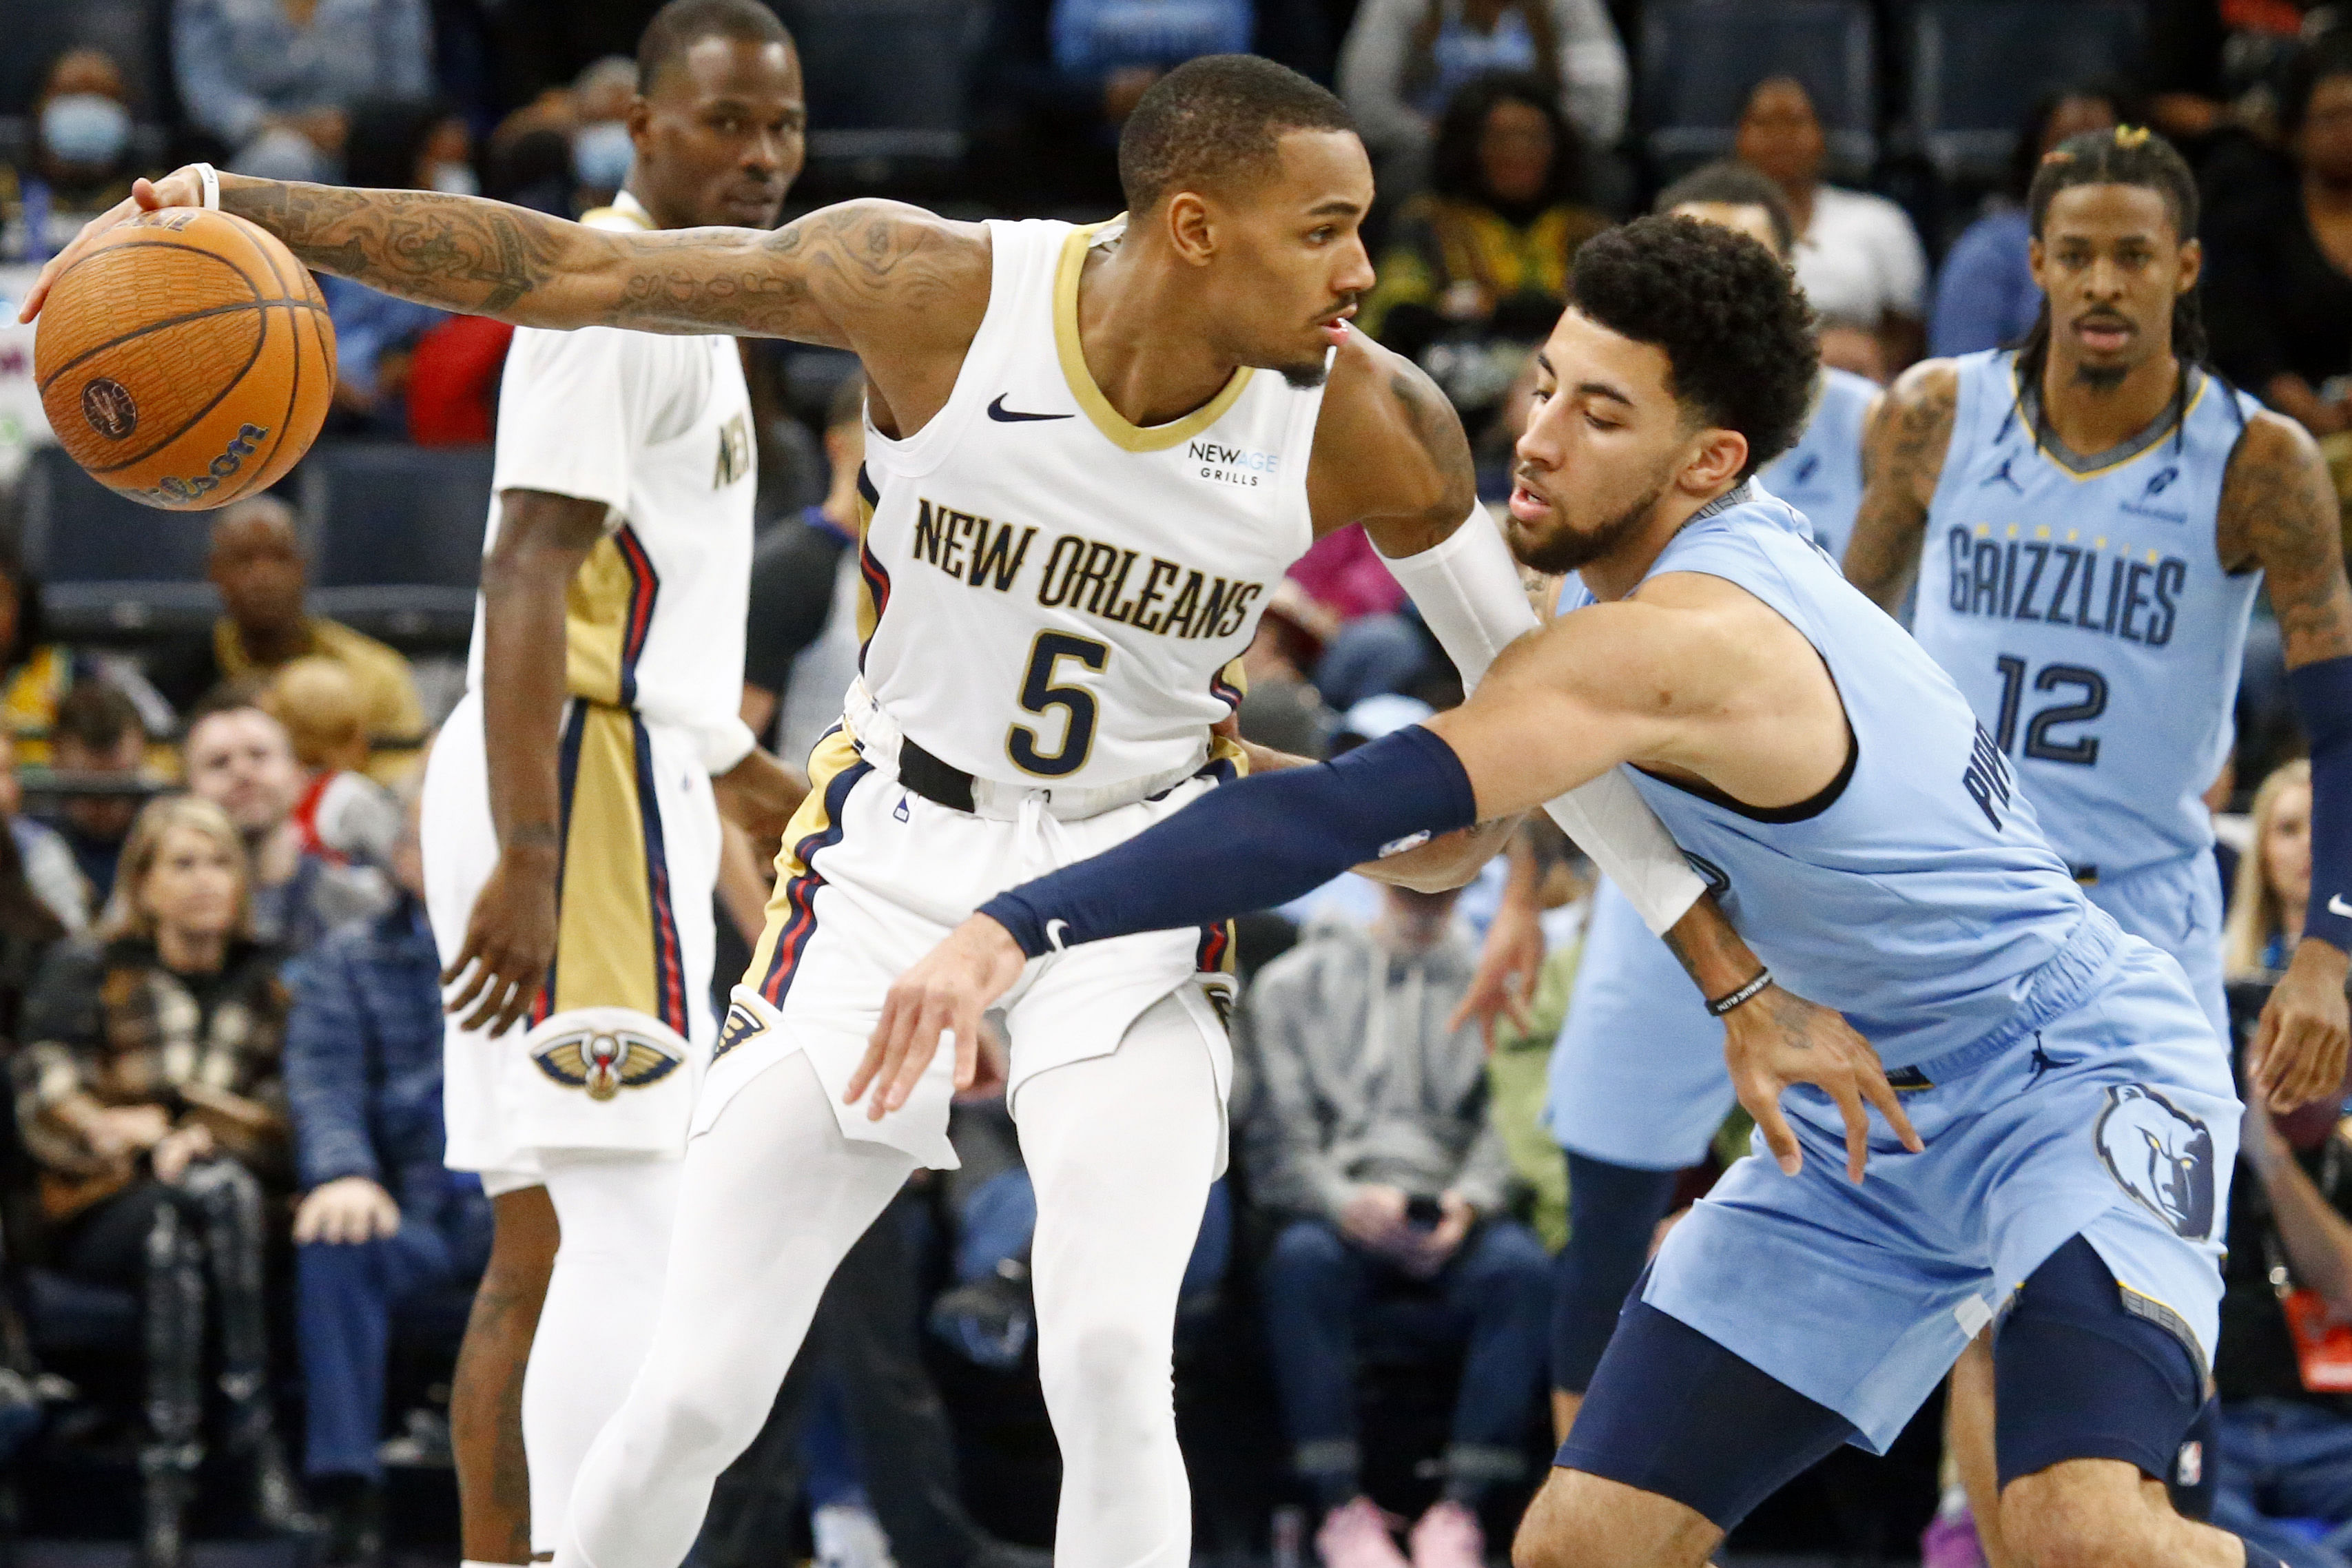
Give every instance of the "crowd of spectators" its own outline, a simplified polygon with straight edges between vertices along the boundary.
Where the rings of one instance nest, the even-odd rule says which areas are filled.
[[[384,1453],[436,1452],[429,1384],[391,1376],[394,1342],[423,1323],[446,1354],[488,1252],[479,1184],[441,1169],[439,986],[419,889],[413,780],[434,716],[404,654],[310,608],[302,522],[279,492],[219,514],[208,564],[223,613],[201,634],[115,648],[51,638],[33,577],[0,553],[0,1010],[23,1203],[3,1203],[8,1262],[132,1302],[146,1348],[115,1435],[139,1462],[148,1561],[173,1568],[199,1468],[227,1466],[263,1525],[328,1531],[331,1563],[371,1563],[384,1549]],[[1117,129],[1152,80],[1193,54],[1252,48],[1334,83],[1357,114],[1379,173],[1378,274],[1358,324],[1427,368],[1465,416],[1494,494],[1578,246],[1645,204],[1748,210],[1822,312],[1824,362],[1876,384],[1919,358],[2014,342],[2035,320],[2023,192],[2042,153],[2073,132],[2147,118],[2193,153],[2208,182],[2204,296],[2215,366],[2320,436],[2352,489],[2352,36],[2303,37],[2245,8],[2154,0],[2146,72],[2052,91],[2022,123],[2006,181],[1907,208],[1844,166],[1800,81],[1755,81],[1734,125],[1735,168],[1664,164],[1633,139],[1627,4],[1546,0],[988,0],[970,111],[970,186],[991,208],[1100,214],[1115,204]],[[1244,931],[1231,1172],[1218,1186],[1187,1277],[1180,1380],[1248,1373],[1285,1480],[1244,1497],[1292,1509],[1334,1568],[1394,1568],[1404,1560],[1382,1511],[1410,1503],[1414,1568],[1468,1568],[1540,1458],[1558,1156],[1503,1112],[1513,1062],[1453,1019],[1491,890],[1432,897],[1341,888]],[[573,216],[610,201],[626,176],[637,0],[170,0],[171,78],[181,119],[151,136],[121,59],[87,47],[59,56],[28,106],[23,155],[0,168],[0,258],[38,262],[142,174],[193,154],[255,174],[494,195]],[[978,1403],[1011,1406],[1035,1367],[1025,1270],[1035,1203],[1002,1101],[958,1108],[962,1172],[912,1184],[843,1266],[762,1436],[721,1483],[698,1556],[711,1568],[749,1563],[806,1520],[828,1564],[1013,1568],[1020,1516],[985,1484],[958,1492]],[[2344,1568],[2347,1542],[2307,1521],[2352,1520],[2352,1406],[2305,1386],[2291,1281],[2352,1318],[2352,1183],[2335,1123],[2251,1115],[2223,1334],[2221,1508],[2297,1568]],[[750,353],[764,469],[742,712],[763,742],[797,759],[832,721],[854,662],[861,381],[843,364],[765,346]],[[1318,757],[1459,698],[1452,670],[1360,531],[1326,538],[1267,599],[1239,721],[1260,743]],[[457,446],[488,439],[508,330],[324,279],[341,353],[331,436]],[[2291,763],[2260,783],[2233,889],[2228,963],[2250,994],[2276,968],[2309,888],[2309,775]],[[1399,1364],[1438,1371],[1421,1478],[1399,1487],[1360,1415]],[[720,889],[723,931],[755,941],[769,888],[757,853],[733,836]],[[1546,973],[1556,1002],[1575,971],[1571,940]]]

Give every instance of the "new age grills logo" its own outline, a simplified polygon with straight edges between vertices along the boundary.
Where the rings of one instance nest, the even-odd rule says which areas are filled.
[[[1231,447],[1212,441],[1197,440],[1187,444],[1186,459],[1194,466],[1199,478],[1243,488],[1254,488],[1271,483],[1279,468],[1279,455]]]

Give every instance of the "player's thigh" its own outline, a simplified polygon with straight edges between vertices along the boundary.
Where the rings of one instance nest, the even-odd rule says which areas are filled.
[[[1696,1568],[1706,1562],[1724,1533],[1701,1515],[1679,1501],[1612,1479],[1574,1469],[1554,1468],[1521,1521],[1511,1552],[1512,1568]]]
[[[1571,1433],[1556,1456],[1555,1464],[1665,1500],[1721,1533],[1734,1527],[1768,1496],[1858,1433],[1853,1423],[1680,1320],[1643,1300],[1628,1305],[1591,1380]]]

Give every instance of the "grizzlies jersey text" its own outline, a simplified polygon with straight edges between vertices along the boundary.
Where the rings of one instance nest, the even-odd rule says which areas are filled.
[[[1824,366],[1805,427],[1795,445],[1757,473],[1766,489],[1801,513],[1811,525],[1813,535],[1833,560],[1842,560],[1863,491],[1863,444],[1866,416],[1882,389],[1863,376]]]
[[[2000,1030],[2047,987],[2052,959],[2116,940],[2109,918],[2091,907],[2041,835],[2033,812],[1958,689],[1900,626],[1848,584],[1781,503],[1742,489],[1735,504],[1695,519],[1666,546],[1648,575],[1688,571],[1720,577],[1753,594],[1811,641],[1835,681],[1853,737],[1849,771],[1814,801],[1780,810],[1753,810],[1628,768],[1641,794],[1719,894],[1727,916],[1790,990],[1835,1002],[1894,1068],[1937,1058]],[[1570,582],[1562,608],[1591,602],[1580,584]]]
[[[1927,521],[1914,623],[1919,642],[1959,684],[1999,749],[2015,763],[2051,842],[2084,877],[2103,879],[2207,850],[2213,836],[2201,797],[2227,759],[2241,656],[2260,573],[2225,574],[2216,548],[2218,502],[2229,458],[2256,405],[2194,368],[2187,417],[2110,461],[2079,471],[2040,445],[2014,383],[2014,356],[2002,351],[1961,358],[1953,432]]]
[[[1312,542],[1305,484],[1321,389],[1295,390],[1276,374],[1242,369],[1211,403],[1173,424],[1139,429],[1121,417],[1097,388],[1077,340],[1077,288],[1089,247],[1115,240],[1118,226],[992,221],[992,278],[989,307],[946,407],[905,441],[868,433],[861,677],[873,700],[903,732],[936,756],[980,778],[1027,786],[1109,787],[1189,771],[1207,755],[1210,726],[1230,715],[1241,697],[1237,666],[1272,586]]]

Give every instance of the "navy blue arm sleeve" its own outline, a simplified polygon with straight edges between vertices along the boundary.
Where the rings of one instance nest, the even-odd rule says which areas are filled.
[[[2347,952],[2352,952],[2352,655],[2315,662],[2289,671],[2286,679],[2309,742],[2313,792],[2311,826],[2312,879],[2304,934],[2322,939]]]
[[[1010,889],[982,907],[1033,957],[1066,946],[1144,931],[1200,926],[1289,901],[1404,838],[1470,826],[1476,819],[1475,792],[1453,749],[1425,728],[1412,725],[1324,763],[1274,772],[1218,788],[1166,820],[1102,854]]]

